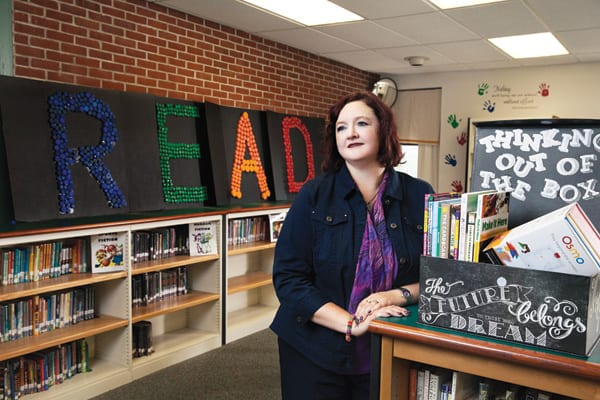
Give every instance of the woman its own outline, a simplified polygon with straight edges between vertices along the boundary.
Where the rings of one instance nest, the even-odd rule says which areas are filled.
[[[276,246],[273,279],[280,306],[271,327],[278,336],[283,399],[369,399],[370,336],[367,332],[368,324],[373,318],[408,315],[405,305],[415,302],[419,294],[418,276],[423,234],[422,230],[424,195],[434,191],[430,184],[392,169],[401,161],[403,156],[391,110],[373,94],[367,92],[352,94],[343,98],[331,107],[325,136],[323,169],[324,174],[305,184],[289,210]]]

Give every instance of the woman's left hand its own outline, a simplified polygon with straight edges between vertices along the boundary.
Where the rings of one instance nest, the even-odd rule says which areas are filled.
[[[397,291],[390,290],[392,291],[387,291],[372,293],[360,302],[357,308],[355,315],[359,322],[368,321],[372,320],[374,318],[392,316],[407,316],[409,313],[407,309],[399,306],[394,302],[397,298]]]
[[[398,317],[408,316],[409,312],[407,309],[397,305],[389,305],[385,306],[379,306],[375,309],[370,310],[366,315],[355,314],[358,322],[357,326],[353,330],[352,332],[354,336],[360,336],[367,332],[369,323],[372,320],[376,318],[393,316]]]

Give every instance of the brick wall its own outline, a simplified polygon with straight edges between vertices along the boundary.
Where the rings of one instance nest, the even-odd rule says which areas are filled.
[[[14,76],[116,90],[138,92],[253,110],[267,110],[298,115],[324,117],[329,105],[346,93],[370,87],[376,76],[312,54],[146,1],[93,0],[14,0]]]

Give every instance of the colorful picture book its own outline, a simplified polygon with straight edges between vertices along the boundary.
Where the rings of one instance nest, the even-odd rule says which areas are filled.
[[[566,273],[575,275],[592,276],[600,273],[600,235],[578,203],[572,203],[507,231],[495,237],[483,251],[489,262],[516,267]]]
[[[283,226],[283,223],[288,212],[281,212],[283,213],[271,214],[269,215],[270,237],[270,241],[273,242],[277,241],[280,232]]]
[[[190,256],[198,256],[203,255],[218,254],[217,239],[217,223],[213,221],[214,222],[205,222],[189,223],[189,250]]]
[[[96,235],[92,235],[90,240],[92,263],[92,273],[98,273],[124,271],[126,267],[125,251],[127,240],[127,232],[116,232],[114,233],[109,233]]]
[[[487,242],[491,238],[508,229],[508,224],[510,197],[510,192],[501,191],[500,192],[482,193],[477,196],[477,206],[473,236],[473,246],[471,259],[474,263],[479,261],[479,256],[482,244]]]

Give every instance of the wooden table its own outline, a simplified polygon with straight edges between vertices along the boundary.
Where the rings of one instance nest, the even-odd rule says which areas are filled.
[[[578,357],[529,346],[523,346],[480,336],[417,324],[417,305],[409,307],[411,315],[405,318],[386,318],[373,321],[368,329],[373,335],[372,384],[372,398],[403,400],[408,399],[408,375],[411,362],[418,362],[476,375],[554,393],[587,400],[600,400],[600,344],[589,358]]]

